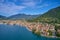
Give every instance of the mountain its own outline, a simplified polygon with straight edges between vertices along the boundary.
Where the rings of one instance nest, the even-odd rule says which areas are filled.
[[[15,14],[17,15],[13,15],[7,18],[11,19],[32,19],[38,17],[38,15],[32,15],[20,14]]]
[[[3,19],[7,19],[7,17],[5,16],[0,15],[0,20]]]
[[[32,20],[35,21],[36,21],[49,23],[60,23],[60,6],[52,9],[40,16],[35,19]]]
[[[40,22],[41,23],[42,22],[43,25],[44,23],[51,24],[55,26],[55,33],[57,37],[60,37],[60,31],[59,31],[60,30],[60,6],[52,9],[47,12],[41,15],[42,15],[32,20],[29,20],[34,22]],[[59,32],[58,32],[59,31]]]

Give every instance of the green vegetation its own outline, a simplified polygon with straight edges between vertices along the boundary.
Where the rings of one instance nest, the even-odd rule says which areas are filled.
[[[40,31],[35,32],[36,35],[39,36],[41,35]]]
[[[58,37],[60,37],[60,33],[57,32],[56,35]]]
[[[57,32],[60,28],[60,24],[55,24],[56,36],[59,37],[60,37],[60,33],[58,32]]]
[[[56,32],[59,28],[60,30],[60,26],[56,25],[55,26],[55,27]]]
[[[36,29],[37,28],[33,28],[32,31],[32,33],[35,33]]]
[[[52,34],[53,36],[52,31],[48,30],[49,34],[49,36],[52,36]]]
[[[39,29],[37,32],[35,27],[34,29],[33,27],[32,32],[32,33],[36,34],[38,36],[41,34]]]
[[[34,19],[30,20],[27,21],[34,22],[32,21],[37,22],[41,22],[45,23],[43,22],[48,23],[60,23],[60,7],[59,7],[52,9],[45,13]]]
[[[60,6],[56,8],[54,8],[52,9],[45,13],[46,14],[41,15],[38,17],[34,19],[30,20],[27,21],[31,22],[40,22],[44,23],[53,24],[55,26],[55,30],[56,30],[60,29]],[[58,36],[60,37],[60,34],[56,31],[57,34],[55,35]],[[50,34],[48,35],[52,35],[52,33],[53,32],[49,31]],[[40,34],[38,31],[37,34]]]
[[[44,14],[40,16],[35,19],[34,20],[34,21],[38,21],[39,19],[39,22],[43,22],[50,23],[56,23],[60,24],[60,7],[59,7],[52,9],[47,12]]]

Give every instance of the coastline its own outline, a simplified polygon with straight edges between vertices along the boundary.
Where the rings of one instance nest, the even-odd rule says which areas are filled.
[[[31,32],[32,32],[32,29],[29,28],[29,26],[25,25],[26,26],[19,24],[20,27],[20,25],[26,27],[27,30]],[[50,36],[39,35],[41,36],[51,38],[60,38],[60,37]],[[3,22],[2,24],[4,24]],[[6,25],[8,25],[7,23]],[[9,25],[11,25],[10,23]],[[14,25],[13,23],[12,25]],[[0,22],[0,24],[1,24],[1,23]],[[15,23],[15,25],[16,25],[16,24]]]
[[[33,31],[31,30],[27,27],[25,28],[29,31]]]
[[[41,35],[39,36],[50,38],[60,38],[60,37],[53,36],[49,36]],[[26,28],[27,30],[32,32],[32,30],[30,30],[27,26]]]

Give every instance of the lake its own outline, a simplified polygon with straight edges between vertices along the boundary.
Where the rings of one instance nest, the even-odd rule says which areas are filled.
[[[24,27],[22,27],[18,25],[10,25],[0,24],[0,40],[60,40],[59,38],[50,38],[39,36],[35,35],[30,31],[28,30]]]

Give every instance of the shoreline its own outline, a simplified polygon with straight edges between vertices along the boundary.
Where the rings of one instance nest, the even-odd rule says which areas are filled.
[[[33,31],[31,30],[27,27],[25,28],[29,31]]]
[[[41,36],[51,38],[60,38],[60,37],[53,36],[49,36],[39,35]],[[25,26],[26,28],[27,30],[32,32],[32,30],[27,26]],[[22,25],[20,26],[24,26],[24,25],[19,24],[19,26]],[[3,24],[5,23],[0,23],[1,24]],[[9,24],[6,24],[4,25],[7,25]],[[10,25],[11,25],[10,23],[9,26]],[[13,23],[12,25],[14,25]],[[15,25],[16,25],[16,24],[15,23]]]
[[[47,36],[41,35],[39,36],[50,38],[60,38],[60,37],[52,36]],[[27,30],[32,32],[32,30],[30,30],[27,26],[26,28]]]

